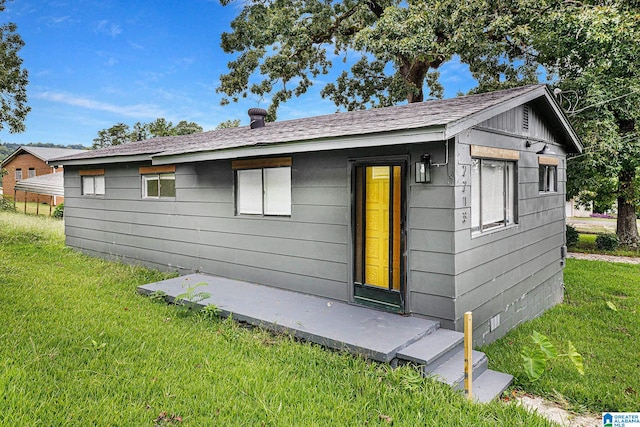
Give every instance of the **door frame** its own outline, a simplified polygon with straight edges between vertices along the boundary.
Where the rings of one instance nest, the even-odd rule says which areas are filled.
[[[405,313],[407,306],[407,273],[406,240],[407,232],[408,180],[410,164],[410,156],[402,155],[400,156],[370,157],[361,157],[350,160],[351,213],[350,217],[351,239],[350,264],[350,281],[352,285],[350,293],[352,302],[396,313]],[[400,166],[400,245],[399,252],[400,260],[399,291],[384,289],[356,281],[357,253],[359,249],[358,241],[358,228],[356,222],[358,216],[357,207],[357,200],[358,196],[356,175],[359,168],[371,166]],[[363,207],[366,199],[364,188],[361,195]],[[393,190],[390,190],[390,200],[393,200]],[[393,242],[393,237],[390,233],[389,242]],[[363,224],[362,240],[365,241]],[[360,249],[364,252],[365,247],[363,243]],[[389,229],[392,234],[393,228],[392,224]],[[389,262],[392,263],[392,257],[389,257]],[[389,283],[392,287],[391,275]]]

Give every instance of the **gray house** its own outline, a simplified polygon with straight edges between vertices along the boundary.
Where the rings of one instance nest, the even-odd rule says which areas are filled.
[[[474,311],[474,343],[491,342],[522,321],[532,318],[562,300],[565,247],[565,208],[566,154],[581,152],[581,143],[545,85],[531,86],[452,99],[264,124],[260,109],[252,109],[252,125],[183,136],[157,138],[68,156],[55,161],[64,165],[66,244],[89,254],[185,273],[200,272],[277,287],[440,321],[445,328],[461,330],[464,311]]]

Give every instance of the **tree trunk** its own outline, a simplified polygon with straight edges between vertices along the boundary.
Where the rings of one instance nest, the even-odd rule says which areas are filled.
[[[635,193],[634,185],[635,169],[626,170],[626,167],[618,174],[618,197],[617,201],[618,209],[617,226],[616,233],[622,245],[633,247],[637,247],[640,240],[637,224],[636,210],[633,196]]]

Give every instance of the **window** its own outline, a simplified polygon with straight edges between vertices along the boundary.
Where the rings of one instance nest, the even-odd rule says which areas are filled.
[[[18,181],[22,179],[22,169],[18,168],[15,171],[15,181]]]
[[[141,174],[142,186],[142,198],[175,198],[176,194],[176,180],[175,173],[176,169],[175,165],[164,165],[160,166],[144,166],[139,168],[139,173]]]
[[[236,214],[260,215],[291,216],[291,157],[277,158],[239,160],[232,162],[232,167],[236,172]]]
[[[28,178],[31,178],[36,177],[36,173],[35,168],[29,168],[28,173]]]
[[[539,162],[539,192],[546,193],[554,193],[558,191],[557,186],[558,177],[557,176],[558,158],[539,156],[538,160]]]
[[[507,160],[472,158],[471,183],[471,209],[472,231],[482,232],[500,227],[504,227],[515,224],[517,220],[517,193],[516,162]]]
[[[105,180],[104,175],[92,175],[88,176],[82,176],[82,194],[88,196],[100,196],[105,194]]]
[[[159,174],[152,174],[142,175],[143,189],[143,198],[155,198],[174,197],[176,196],[175,173],[163,173]]]

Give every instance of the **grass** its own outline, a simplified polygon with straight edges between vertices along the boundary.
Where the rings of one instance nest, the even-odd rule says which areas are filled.
[[[640,352],[640,317],[638,311],[640,304],[640,266],[634,265],[568,259],[565,271],[565,302],[549,310],[541,317],[521,325],[501,339],[483,349],[491,361],[492,368],[514,374],[517,389],[563,403],[570,409],[578,412],[637,411],[640,406],[640,360],[638,356]],[[557,348],[566,348],[566,343],[570,340],[584,357],[585,375],[581,377],[568,361],[559,361],[552,364],[550,369],[537,383],[529,383],[521,366],[520,352],[523,346],[532,344],[530,336],[534,330],[548,336]],[[610,301],[618,311],[613,310],[606,305]]]
[[[587,234],[581,233],[579,236],[579,240],[576,246],[568,248],[571,251],[581,253],[590,253],[617,256],[640,257],[640,249],[636,249],[621,247],[613,251],[609,251],[598,249],[595,242],[598,234]]]
[[[49,216],[50,208],[48,204],[43,203],[27,202],[26,207],[26,214],[32,215]],[[24,201],[15,202],[16,212],[24,214],[25,212],[25,206]],[[55,205],[51,207],[51,213],[55,209]],[[44,196],[41,198],[44,200]]]
[[[499,403],[475,405],[443,385],[420,377],[415,370],[405,367],[393,370],[383,365],[255,329],[244,328],[229,320],[208,320],[187,310],[155,302],[136,293],[136,286],[168,278],[169,274],[88,257],[64,247],[61,221],[0,212],[0,395],[0,425],[183,425],[314,426],[335,425],[548,426],[549,422],[514,405]]]

